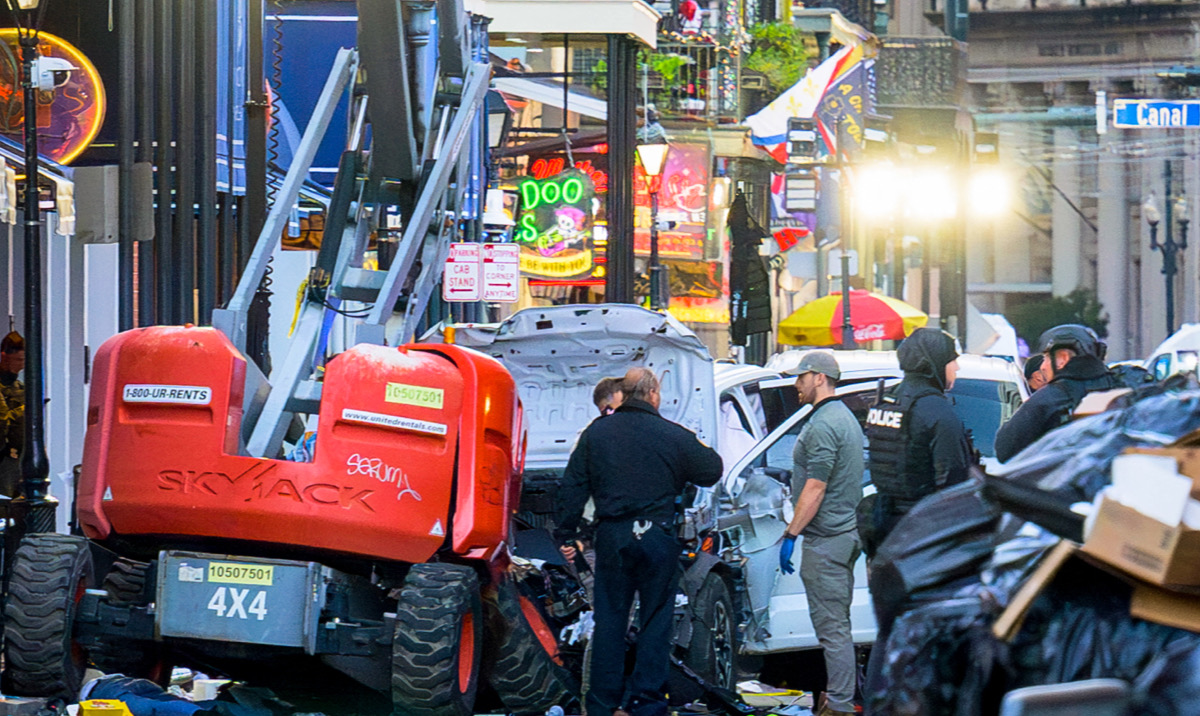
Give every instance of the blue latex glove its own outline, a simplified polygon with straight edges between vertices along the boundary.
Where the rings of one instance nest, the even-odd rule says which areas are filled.
[[[785,535],[780,547],[779,560],[780,570],[785,574],[791,574],[795,572],[795,568],[791,565],[796,541],[796,537],[789,535]]]

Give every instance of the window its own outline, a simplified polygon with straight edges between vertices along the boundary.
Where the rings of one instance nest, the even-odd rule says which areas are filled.
[[[1171,368],[1172,356],[1169,354],[1164,354],[1155,358],[1152,369],[1155,381],[1161,381],[1167,378],[1171,375]]]
[[[749,420],[742,407],[733,395],[722,395],[720,400],[722,413],[731,410],[736,416],[742,430],[753,435],[754,431]]]
[[[975,379],[958,379],[949,393],[953,400],[955,412],[963,422],[976,447],[984,457],[995,457],[994,439],[999,427],[1015,412],[1014,405],[1020,401],[1019,390],[1015,383]]]
[[[1200,355],[1197,351],[1185,350],[1179,350],[1177,354],[1178,363],[1176,372],[1185,373],[1192,373],[1196,372],[1198,364],[1200,364]]]
[[[793,466],[793,454],[796,441],[799,433],[806,421],[800,420],[785,433],[778,438],[766,451],[766,467],[785,469],[790,473]]]
[[[842,401],[852,412],[860,425],[865,431],[867,414],[870,409],[876,402],[876,390],[872,389],[848,394],[842,397]]]
[[[765,387],[760,385],[746,386],[746,391],[752,402],[757,398],[761,406],[764,419],[764,432],[769,433],[777,428],[800,408],[798,397],[792,381],[782,385],[774,385]]]

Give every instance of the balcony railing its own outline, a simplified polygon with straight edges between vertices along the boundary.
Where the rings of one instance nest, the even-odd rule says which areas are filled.
[[[957,107],[962,103],[966,82],[967,59],[965,45],[948,38],[917,38],[892,36],[884,38],[875,66],[879,105],[898,107]]]
[[[716,45],[702,42],[665,42],[660,40],[652,66],[656,63],[667,65],[671,70],[662,72],[647,69],[642,80],[650,102],[655,105],[663,119],[717,122],[723,117],[736,115],[738,82],[722,82],[721,58],[725,52]],[[726,72],[736,72],[736,66],[729,66]]]

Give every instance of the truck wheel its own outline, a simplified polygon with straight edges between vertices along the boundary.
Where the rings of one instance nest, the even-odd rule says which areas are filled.
[[[558,653],[557,637],[535,602],[511,582],[505,582],[498,591],[496,604],[503,630],[496,644],[496,659],[490,660],[489,681],[508,711],[519,716],[526,714],[543,714],[553,705],[564,705],[578,698],[578,686],[574,678],[562,665]]]
[[[479,581],[474,571],[465,566],[445,564],[418,564],[411,568],[403,584],[397,606],[396,626],[392,644],[391,688],[394,712],[397,716],[470,716],[475,702],[481,660],[483,623]]]
[[[160,681],[163,675],[163,665],[157,645],[152,642],[133,641],[126,639],[115,639],[105,641],[91,651],[92,661],[98,669],[106,673],[121,673],[128,676]],[[108,593],[108,601],[115,605],[137,605],[143,602],[145,585],[150,567],[149,563],[118,557],[100,587]]]
[[[5,615],[7,621],[4,651],[6,662],[6,690],[21,695],[64,699],[73,702],[77,697],[88,661],[86,651],[72,639],[72,631],[77,605],[87,589],[94,586],[93,564],[87,541],[80,537],[54,534],[37,534],[23,539],[15,555]]]
[[[733,688],[736,675],[736,642],[735,619],[730,592],[723,578],[718,574],[709,572],[690,605],[693,622],[690,642],[681,659],[689,667],[708,682],[717,686]],[[700,690],[693,683],[683,678],[677,670],[672,672],[672,701],[681,698],[687,702],[700,696]]]

